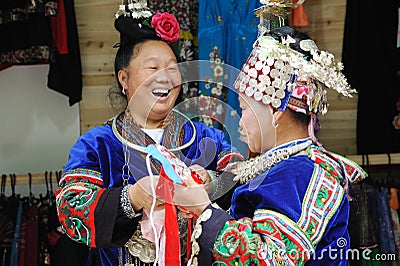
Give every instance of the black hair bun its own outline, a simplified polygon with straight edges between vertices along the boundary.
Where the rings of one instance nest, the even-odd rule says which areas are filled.
[[[282,42],[282,38],[286,38],[288,36],[292,37],[296,42],[290,44],[290,47],[295,50],[303,54],[304,55],[306,60],[308,60],[312,57],[309,51],[304,51],[300,46],[300,41],[305,40],[310,40],[311,38],[305,33],[296,30],[290,27],[286,26],[281,26],[283,27],[273,28],[267,35],[273,36],[272,37],[280,42]]]
[[[156,34],[155,30],[150,25],[151,18],[141,19],[133,19],[132,17],[124,16],[120,16],[115,20],[114,25],[116,29],[120,34],[120,40],[121,44],[128,43],[134,43],[139,42],[145,40],[158,40],[160,39]]]
[[[275,39],[279,41],[281,41],[282,36],[283,37],[290,36],[294,37],[293,36],[295,32],[296,31],[292,28],[287,26],[281,26],[283,27],[274,28],[270,30],[269,35],[270,35]]]

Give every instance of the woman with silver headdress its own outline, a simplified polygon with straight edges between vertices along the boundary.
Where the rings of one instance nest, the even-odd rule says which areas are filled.
[[[181,89],[182,79],[176,56],[170,46],[178,40],[180,32],[179,25],[175,17],[168,13],[152,14],[146,5],[146,1],[130,1],[121,5],[116,15],[115,26],[120,34],[120,40],[115,60],[115,73],[121,93],[127,98],[128,106],[125,110],[102,126],[94,127],[79,138],[72,148],[57,191],[57,205],[59,219],[67,235],[74,240],[87,244],[96,256],[99,265],[153,265],[159,255],[156,251],[158,236],[151,236],[152,230],[145,230],[142,220],[148,221],[149,209],[159,210],[163,208],[163,204],[160,200],[154,201],[153,195],[146,190],[142,178],[149,174],[149,169],[156,174],[160,171],[160,164],[153,160],[146,166],[146,147],[150,144],[161,144],[183,161],[201,174],[204,182],[209,182],[211,178],[206,170],[212,171],[225,166],[232,158],[242,158],[225,139],[222,131],[206,127],[204,124],[190,121],[185,115],[172,109]],[[179,219],[179,226],[181,242],[178,258],[185,253],[185,238],[189,225],[183,219]],[[204,145],[213,143],[213,152],[204,152]],[[217,179],[213,179],[211,184],[220,185]],[[174,265],[184,263],[184,259]],[[150,221],[153,226],[157,221]],[[165,252],[165,247],[159,252]]]
[[[243,185],[236,188],[232,200],[232,204],[228,213],[211,203],[206,192],[196,185],[193,188],[198,196],[195,201],[183,193],[176,198],[176,202],[199,215],[192,237],[192,256],[188,265],[266,265],[348,265],[348,261],[350,242],[347,227],[349,216],[349,203],[348,184],[364,179],[367,175],[357,164],[352,161],[325,149],[315,136],[318,112],[324,114],[327,110],[326,88],[333,89],[346,96],[350,96],[354,92],[349,86],[341,71],[341,64],[336,64],[332,54],[324,51],[319,51],[315,43],[305,34],[288,27],[278,27],[262,32],[255,43],[253,50],[233,86],[239,91],[239,100],[242,111],[241,124],[241,138],[248,144],[251,151],[261,154],[249,160],[232,164],[230,170]]]

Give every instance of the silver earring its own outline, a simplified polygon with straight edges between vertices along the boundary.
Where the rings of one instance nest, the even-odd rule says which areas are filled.
[[[122,94],[125,95],[126,95],[126,89],[124,87],[122,90]]]
[[[279,125],[274,121],[276,120],[272,120],[272,126],[276,129]]]

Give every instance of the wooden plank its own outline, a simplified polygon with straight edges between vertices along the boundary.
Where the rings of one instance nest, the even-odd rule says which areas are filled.
[[[83,78],[83,85],[84,87],[89,86],[106,86],[108,87],[116,85],[116,83],[115,76],[112,74],[106,74],[102,75],[84,75]]]
[[[114,110],[111,105],[108,97],[108,93],[110,89],[110,86],[85,86],[84,88],[82,97],[83,97],[80,108],[81,114],[81,134],[82,134],[91,128],[98,125],[102,125],[106,120],[112,117],[117,114],[121,110]]]
[[[115,17],[115,12],[118,8],[118,3],[112,1],[108,1],[108,3],[101,4],[97,5],[75,5],[75,11],[77,19],[77,23],[78,31],[97,31],[101,30],[114,31],[114,24],[113,24]]]
[[[300,29],[309,34],[314,39],[321,50],[327,50],[334,54],[337,59],[340,60],[342,52],[342,47],[345,15],[346,9],[346,0],[315,0],[313,1],[307,1],[303,4],[306,13],[309,19],[309,25]]]
[[[116,10],[118,6],[117,6],[120,2],[108,0],[75,0],[75,6],[76,8],[85,7],[105,6],[113,6]]]
[[[100,54],[96,55],[87,55],[82,57],[82,71],[83,75],[112,75],[114,71],[114,68],[113,63],[111,59],[111,55],[105,54]]]

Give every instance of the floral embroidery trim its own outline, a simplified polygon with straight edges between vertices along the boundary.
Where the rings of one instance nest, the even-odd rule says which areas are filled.
[[[297,222],[298,226],[304,230],[315,246],[321,239],[330,220],[336,212],[342,201],[345,193],[343,187],[339,184],[339,180],[333,177],[330,172],[326,170],[318,164],[316,164],[314,171],[302,203],[302,214]]]
[[[213,255],[216,262],[223,262],[229,265],[242,265],[245,261],[249,265],[261,265],[258,259],[258,251],[261,246],[261,237],[257,234],[252,234],[252,222],[250,218],[245,218],[238,221],[232,220],[229,221],[225,224],[215,242],[213,249]]]
[[[102,176],[99,172],[88,169],[79,168],[71,170],[65,172],[62,180],[60,180],[60,187],[56,192],[56,205],[60,222],[66,233],[70,238],[78,242],[82,242],[89,246],[95,246],[95,236],[94,211],[101,196],[105,189],[101,188],[103,181],[98,178]]]
[[[362,180],[366,178],[368,174],[355,162],[338,154],[330,152],[323,151],[320,147],[313,145],[307,151],[308,157],[329,172],[331,177],[337,178],[342,185],[348,182],[355,183]],[[343,174],[345,178],[343,180]]]
[[[273,222],[277,228],[287,236],[288,236],[291,241],[302,251],[308,251],[309,255],[314,252],[314,247],[312,242],[307,234],[305,234],[304,230],[298,226],[295,222],[286,216],[280,213],[270,210],[263,209],[259,209],[254,212],[253,222],[257,224],[263,224],[262,226],[260,225],[256,226],[260,232],[263,231],[261,228],[266,228],[265,223],[268,221]],[[290,249],[286,251],[291,251]]]
[[[44,45],[35,45],[37,46],[32,46],[25,49],[11,50],[13,51],[7,51],[0,53],[0,59],[3,64],[30,64],[49,63],[53,62],[54,58],[54,54],[50,46]]]
[[[230,163],[238,161],[244,161],[244,157],[239,153],[234,151],[228,150],[224,150],[218,154],[218,158],[216,170],[219,171],[223,171],[228,165]]]
[[[64,186],[62,184],[64,183],[66,179],[80,177],[86,177],[90,179],[100,186],[103,184],[102,175],[100,172],[94,170],[82,168],[75,168],[77,169],[73,169],[65,171],[64,171],[60,180],[59,183],[60,186]]]

